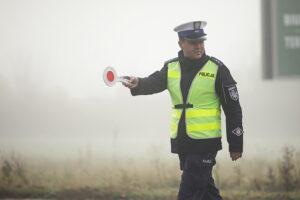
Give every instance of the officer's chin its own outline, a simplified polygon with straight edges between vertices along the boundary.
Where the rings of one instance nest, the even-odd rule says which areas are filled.
[[[203,53],[200,53],[198,52],[194,54],[193,59],[198,59],[202,57],[203,55]]]

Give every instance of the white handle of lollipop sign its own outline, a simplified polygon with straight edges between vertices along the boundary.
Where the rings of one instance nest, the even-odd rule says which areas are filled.
[[[116,82],[121,82],[130,83],[129,79],[131,78],[128,76],[124,76],[118,77],[116,72],[114,68],[112,67],[106,67],[103,72],[103,79],[105,84],[110,87],[114,85],[115,85]]]

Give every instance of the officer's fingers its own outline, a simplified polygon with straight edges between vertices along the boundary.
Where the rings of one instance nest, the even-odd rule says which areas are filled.
[[[133,83],[136,77],[132,76],[131,76],[129,80],[129,81]]]
[[[236,161],[239,157],[236,155],[233,157],[233,161]]]
[[[131,89],[137,87],[138,85],[138,78],[133,76],[132,76],[128,79],[126,80],[128,81],[122,81],[123,86],[124,86]]]
[[[230,155],[230,156],[233,162],[236,158],[235,153],[231,152]]]
[[[122,82],[122,85],[129,88],[131,87],[131,83],[126,82]]]
[[[230,153],[230,154],[232,161],[234,161],[240,158],[241,158],[242,154],[242,153],[237,152],[234,152]]]
[[[234,154],[231,154],[230,156],[232,160],[233,161],[237,160],[236,159]]]
[[[133,76],[130,77],[130,82],[133,84],[137,84],[138,82],[138,78]]]
[[[123,85],[126,87],[131,89],[137,87],[137,85],[135,84],[133,84],[129,82],[123,82]]]
[[[129,87],[134,88],[138,86],[138,78],[133,76],[131,76],[129,81],[130,81],[131,86]]]
[[[128,87],[128,84],[124,82],[121,82],[123,86]]]
[[[237,156],[235,157],[240,158],[242,155],[242,153],[238,152],[234,154]]]
[[[239,153],[239,158],[243,157],[242,156],[242,153]]]

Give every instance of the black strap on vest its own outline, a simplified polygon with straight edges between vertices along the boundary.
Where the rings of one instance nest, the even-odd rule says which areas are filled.
[[[190,103],[186,104],[178,104],[173,107],[176,109],[182,109],[189,108],[193,108],[193,104],[188,104]]]

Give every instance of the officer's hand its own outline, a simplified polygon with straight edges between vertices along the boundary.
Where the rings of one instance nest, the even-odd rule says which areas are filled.
[[[230,152],[230,156],[232,160],[233,161],[234,161],[242,157],[242,153],[240,152]]]
[[[130,88],[130,89],[134,88],[138,86],[139,80],[137,77],[131,76],[128,82],[122,82],[122,84],[126,87]]]

